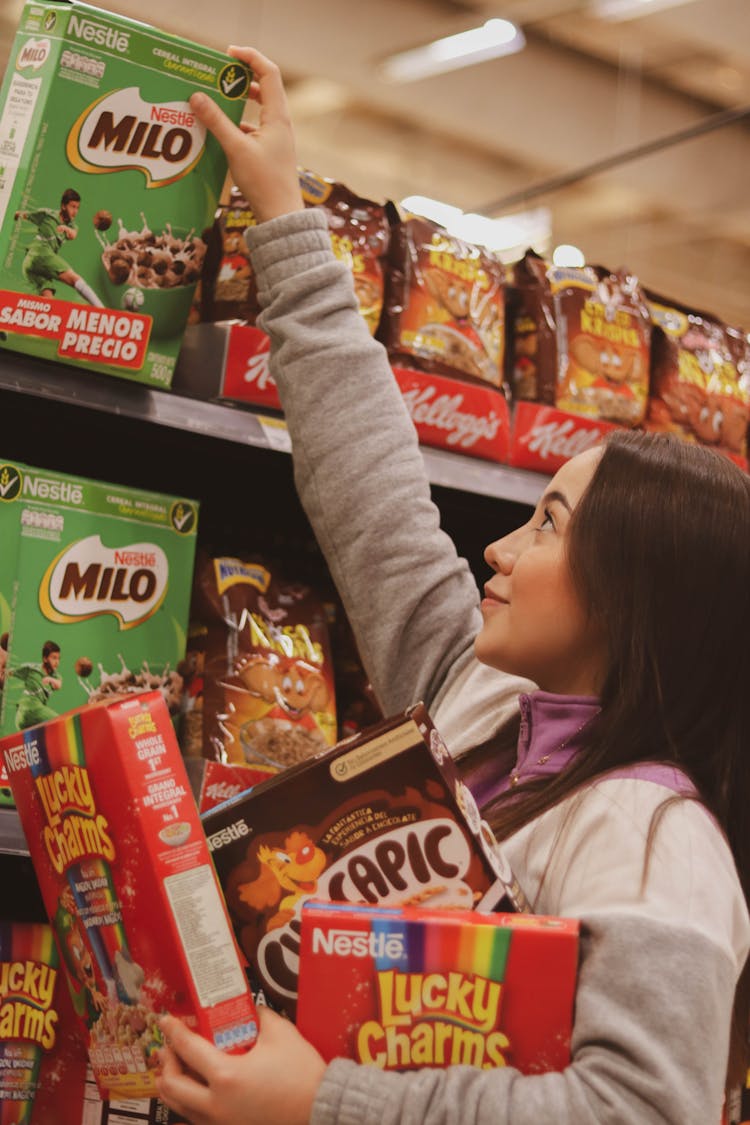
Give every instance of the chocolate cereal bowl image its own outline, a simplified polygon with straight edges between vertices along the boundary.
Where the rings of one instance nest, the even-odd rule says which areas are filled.
[[[191,831],[190,824],[183,822],[179,822],[167,825],[159,831],[158,835],[162,842],[174,847],[182,846],[189,839]]]
[[[191,230],[166,223],[164,229],[156,231],[150,228],[145,217],[141,214],[142,226],[130,230],[123,219],[118,219],[116,238],[110,232],[98,234],[101,247],[101,288],[108,307],[150,315],[153,320],[152,335],[157,338],[170,338],[183,331],[200,277],[206,250],[206,243]]]
[[[474,343],[465,335],[449,325],[438,323],[430,323],[423,326],[420,332],[425,352],[431,357],[437,358],[447,365],[474,377],[498,386],[501,380],[498,370],[494,368],[483,348]]]

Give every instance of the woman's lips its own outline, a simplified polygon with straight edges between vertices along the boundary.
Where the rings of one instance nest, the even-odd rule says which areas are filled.
[[[485,595],[481,603],[481,608],[491,608],[510,604],[509,602],[486,587],[484,593]]]

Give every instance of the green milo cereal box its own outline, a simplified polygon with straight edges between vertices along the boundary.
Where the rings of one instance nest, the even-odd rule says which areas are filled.
[[[145,690],[160,690],[176,720],[179,713],[183,685],[178,666],[184,657],[198,519],[198,504],[191,500],[52,472],[0,459],[0,602],[4,647],[0,647],[0,736],[22,730],[74,708]],[[0,774],[0,788],[8,784]]]
[[[240,121],[250,82],[249,69],[229,56],[74,0],[25,4],[0,93],[0,346],[162,387],[169,386],[207,249],[202,235],[211,225],[226,173],[224,152],[191,112],[188,97],[198,89],[210,95],[236,123]]]

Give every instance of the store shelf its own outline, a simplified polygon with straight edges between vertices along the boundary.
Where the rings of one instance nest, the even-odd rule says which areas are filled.
[[[28,856],[29,852],[27,843],[21,827],[19,816],[15,809],[9,808],[0,808],[0,853],[13,855]]]
[[[289,453],[292,447],[283,420],[239,406],[204,401],[119,380],[108,376],[88,373],[72,367],[54,365],[30,357],[0,351],[0,389],[130,418],[243,445]],[[533,506],[544,489],[547,478],[542,475],[446,451],[421,447],[429,478],[432,484]]]

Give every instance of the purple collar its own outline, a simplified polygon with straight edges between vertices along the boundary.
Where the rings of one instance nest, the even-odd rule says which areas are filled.
[[[517,783],[557,774],[565,768],[582,748],[588,726],[601,709],[597,696],[560,695],[538,690],[530,694],[520,694],[519,701],[521,719],[515,764],[508,775],[498,780],[485,777],[476,785],[475,796],[482,807]],[[635,778],[654,782],[683,795],[696,794],[695,786],[679,768],[666,763],[644,761],[617,768],[606,774],[608,778]]]
[[[585,730],[600,710],[599,698],[591,696],[559,695],[537,690],[532,694],[520,694],[519,701],[521,716],[516,763],[510,774],[499,786],[498,793],[511,786],[520,782],[560,773],[581,749]]]

